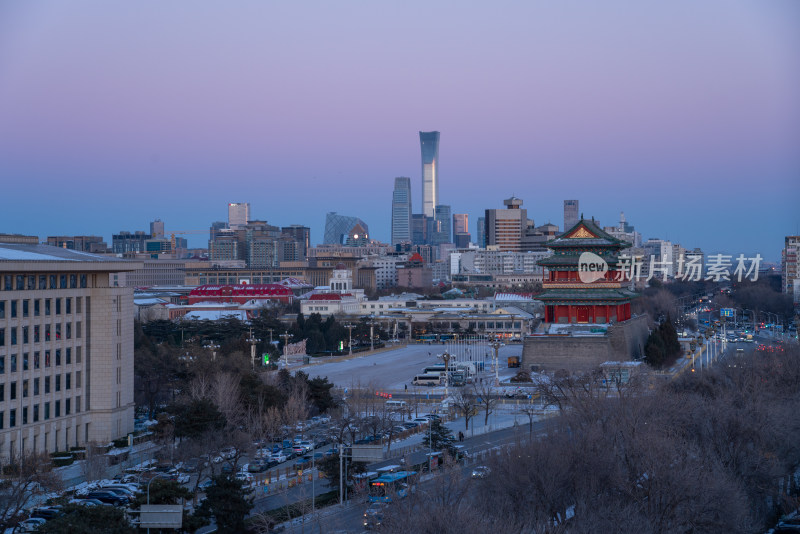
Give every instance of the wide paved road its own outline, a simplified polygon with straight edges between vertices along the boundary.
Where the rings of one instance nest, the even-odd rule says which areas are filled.
[[[410,386],[414,375],[421,374],[424,367],[443,363],[440,356],[449,346],[433,343],[432,345],[411,345],[363,356],[355,356],[351,359],[335,362],[308,365],[299,368],[313,377],[327,377],[329,381],[340,387],[351,388],[368,387],[387,390],[403,391],[405,385]],[[521,356],[522,344],[512,344],[501,347],[499,351],[499,372],[501,380],[515,375],[517,370],[507,368],[507,356]],[[491,369],[491,353],[486,360],[486,370]],[[483,361],[482,355],[471,354],[473,358],[479,358]]]

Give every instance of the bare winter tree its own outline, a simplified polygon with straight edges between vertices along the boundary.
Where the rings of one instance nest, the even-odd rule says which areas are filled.
[[[58,490],[61,486],[61,479],[52,469],[52,464],[49,457],[45,454],[34,454],[27,453],[15,457],[13,463],[2,465],[3,478],[0,482],[0,525],[3,529],[11,527],[19,520],[24,509],[41,500],[42,496],[50,492]]]

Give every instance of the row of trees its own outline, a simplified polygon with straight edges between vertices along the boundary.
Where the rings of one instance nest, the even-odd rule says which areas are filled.
[[[701,532],[762,532],[774,524],[778,517],[799,507],[798,478],[800,469],[800,420],[795,416],[800,408],[800,351],[795,349],[743,358],[700,374],[690,374],[658,387],[643,383],[620,385],[612,396],[602,395],[592,380],[568,378],[545,385],[546,393],[563,407],[561,417],[548,428],[548,433],[506,449],[490,461],[491,475],[477,484],[468,484],[458,475],[398,503],[385,522],[384,532],[456,533],[465,534],[489,531],[539,533],[639,532],[644,533]]]

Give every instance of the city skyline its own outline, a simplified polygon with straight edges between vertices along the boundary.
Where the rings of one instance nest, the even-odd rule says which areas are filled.
[[[393,177],[406,176],[420,184],[418,131],[444,133],[439,155],[447,161],[437,200],[474,220],[512,195],[522,198],[536,224],[563,224],[563,199],[580,199],[582,214],[615,225],[621,210],[646,238],[658,237],[712,252],[756,254],[777,262],[785,234],[800,234],[800,167],[795,148],[800,145],[800,9],[795,1],[746,4],[712,1],[649,6],[628,2],[493,7],[467,3],[457,12],[442,6],[415,7],[364,5],[353,12],[333,6],[269,6],[248,3],[237,13],[199,1],[192,12],[166,4],[143,9],[88,1],[65,7],[54,2],[0,6],[0,231],[40,236],[100,234],[106,239],[121,231],[147,230],[149,222],[160,217],[167,232],[203,230],[226,217],[225,203],[250,202],[253,217],[280,226],[309,225],[312,244],[321,243],[326,212],[352,213],[370,225],[372,237],[389,243]],[[442,36],[436,47],[419,40],[385,39],[397,30]],[[199,235],[186,235],[192,246],[206,244]]]

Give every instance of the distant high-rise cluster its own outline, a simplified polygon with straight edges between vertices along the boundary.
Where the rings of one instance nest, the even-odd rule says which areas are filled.
[[[781,264],[782,286],[783,292],[792,297],[794,303],[800,303],[800,268],[797,263],[800,258],[800,235],[785,236],[785,246],[782,252]]]

